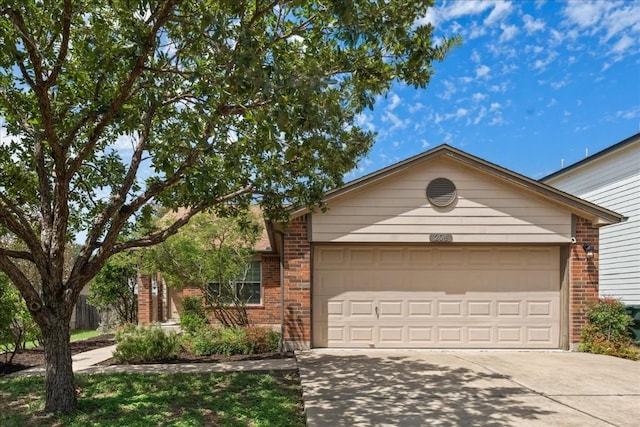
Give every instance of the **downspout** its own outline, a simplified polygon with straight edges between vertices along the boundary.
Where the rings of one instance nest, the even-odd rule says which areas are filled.
[[[280,237],[280,252],[279,256],[280,260],[280,285],[281,293],[280,298],[281,302],[280,319],[280,334],[279,351],[284,353],[285,349],[284,339],[285,333],[285,310],[284,306],[285,302],[284,281],[284,233],[271,227],[272,231]]]

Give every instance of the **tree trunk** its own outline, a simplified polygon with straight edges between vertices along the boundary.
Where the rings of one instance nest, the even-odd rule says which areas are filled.
[[[46,381],[46,395],[45,412],[52,412],[71,413],[77,409],[77,402],[75,382],[72,368],[72,364],[70,344],[70,330],[68,321],[60,320],[56,320],[52,327],[44,331],[45,339]]]

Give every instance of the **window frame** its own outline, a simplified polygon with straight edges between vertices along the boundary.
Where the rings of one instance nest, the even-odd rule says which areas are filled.
[[[253,266],[257,265],[257,275],[258,281],[242,279],[243,280],[233,280],[229,283],[237,296],[238,292],[238,285],[243,285],[247,284],[252,285],[258,285],[258,290],[257,294],[258,298],[258,302],[250,302],[251,297],[243,304],[248,307],[259,307],[263,305],[263,289],[262,266],[262,259],[255,259],[248,262],[249,268],[246,275],[247,277],[251,275],[250,271]],[[220,282],[215,281],[208,283],[209,293],[213,294],[220,295]],[[218,291],[213,291],[215,286]]]

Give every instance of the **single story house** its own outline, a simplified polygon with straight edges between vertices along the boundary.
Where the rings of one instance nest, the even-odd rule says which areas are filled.
[[[270,250],[260,251],[262,286],[261,302],[249,308],[249,316],[257,323],[281,326],[287,348],[334,347],[374,348],[522,348],[567,349],[579,341],[581,328],[586,324],[585,307],[598,298],[599,227],[622,222],[624,216],[446,145],[442,145],[349,183],[324,195],[327,211],[293,210],[288,225],[265,221]],[[151,279],[141,278],[139,293],[141,324],[150,321]]]

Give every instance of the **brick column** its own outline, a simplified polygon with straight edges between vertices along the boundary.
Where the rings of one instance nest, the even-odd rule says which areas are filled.
[[[153,320],[152,285],[151,276],[138,274],[137,278],[138,290],[138,325],[144,325],[151,324]]]
[[[594,227],[590,221],[574,215],[576,245],[571,245],[570,256],[569,323],[569,332],[571,347],[575,348],[581,337],[581,330],[588,322],[586,311],[590,303],[598,301],[599,285],[599,229]],[[588,257],[583,247],[585,243],[591,245],[594,249],[593,257]]]
[[[162,277],[159,271],[155,273],[155,277],[157,286],[157,300],[156,315],[155,317],[158,322],[165,322],[164,307],[164,286],[162,282]]]
[[[291,220],[284,232],[284,246],[283,250],[284,260],[284,292],[285,298],[284,302],[285,312],[285,346],[290,349],[310,349],[311,337],[311,245],[308,240],[307,229],[307,216],[305,215]]]

